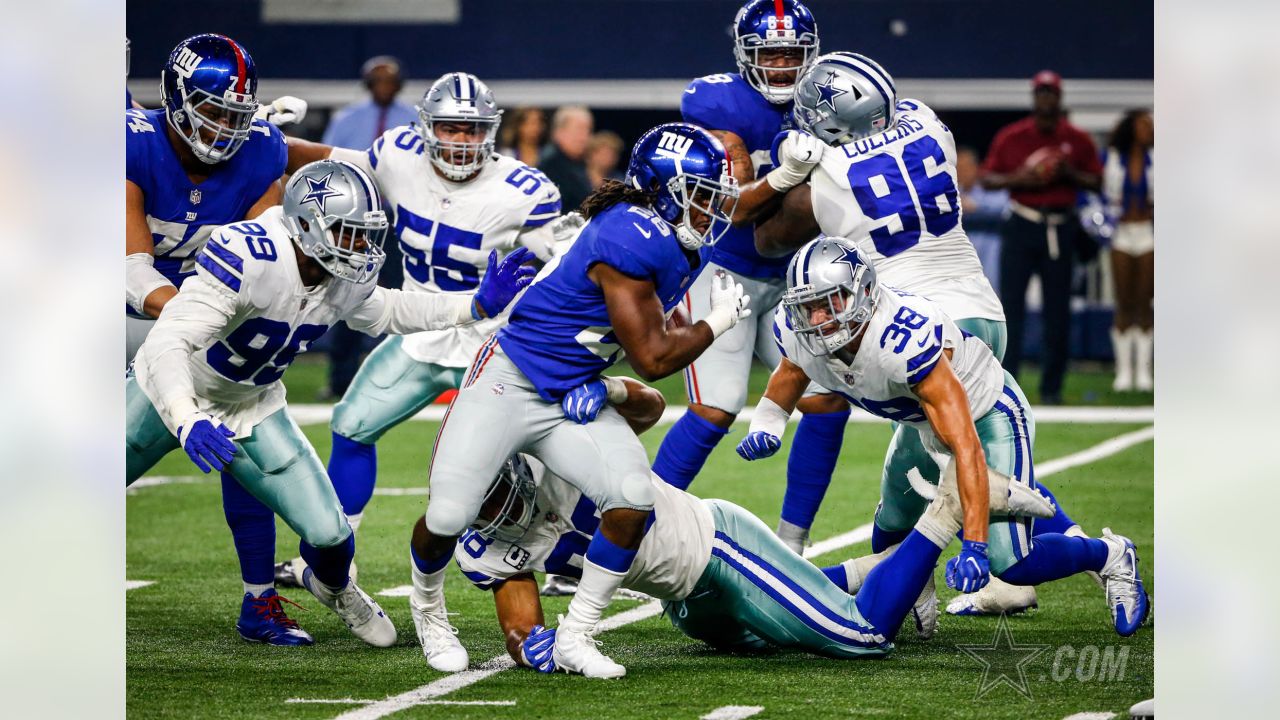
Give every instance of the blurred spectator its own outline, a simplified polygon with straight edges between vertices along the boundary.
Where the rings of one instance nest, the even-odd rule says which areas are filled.
[[[547,127],[545,115],[542,109],[535,107],[518,107],[511,112],[511,117],[503,122],[500,134],[498,152],[515,158],[528,166],[536,167],[544,143],[546,139]]]
[[[1061,102],[1061,77],[1047,69],[1033,76],[1033,114],[1001,129],[993,140],[984,165],[983,185],[990,190],[1009,189],[1011,216],[1003,223],[1000,270],[1001,299],[1006,313],[1008,337],[1004,366],[1016,376],[1022,361],[1027,288],[1032,274],[1040,276],[1043,301],[1043,325],[1041,403],[1060,404],[1063,379],[1067,363],[1070,316],[1070,294],[1075,248],[1080,227],[1074,210],[1079,189],[1099,190],[1102,170],[1096,148],[1087,134],[1067,121]]]
[[[984,271],[994,290],[999,293],[999,268],[1001,240],[999,230],[1008,202],[1008,193],[1003,190],[988,190],[979,183],[980,161],[977,151],[970,147],[962,146],[957,149],[956,171],[962,209],[964,230],[975,247]]]
[[[589,109],[584,106],[563,106],[554,113],[551,123],[551,143],[544,149],[537,166],[560,189],[563,209],[567,212],[576,209],[591,191],[592,187],[587,175],[584,159],[593,128],[593,117]]]
[[[1130,110],[1114,129],[1102,157],[1103,171],[1102,191],[1107,207],[1107,214],[1116,224],[1111,240],[1111,262],[1115,294],[1115,319],[1111,333],[1116,359],[1116,374],[1113,386],[1116,391],[1153,390],[1153,351],[1154,217],[1154,124],[1152,114],[1145,110]]]
[[[605,130],[592,135],[585,154],[585,162],[588,178],[592,189],[598,189],[607,179],[622,180],[624,176],[617,170],[622,154],[624,145],[620,136],[614,132]]]
[[[365,150],[388,129],[418,121],[417,111],[411,106],[395,100],[403,85],[399,61],[386,55],[371,58],[362,66],[361,76],[370,98],[344,107],[335,113],[323,135],[323,143],[358,150]],[[352,330],[340,321],[329,332],[329,384],[321,392],[321,399],[339,398],[344,394],[358,369],[363,355],[372,347],[374,340],[368,336]],[[402,257],[392,234],[384,244],[388,256],[379,278],[379,284],[388,287],[399,287],[402,282]]]
[[[403,85],[399,61],[390,56],[377,56],[367,60],[362,69],[362,80],[370,95],[369,99],[346,106],[335,113],[323,136],[324,144],[363,151],[388,129],[417,121],[417,114],[413,106],[395,100]]]

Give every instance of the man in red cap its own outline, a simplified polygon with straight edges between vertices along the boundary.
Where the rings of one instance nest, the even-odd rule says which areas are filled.
[[[1073,265],[1073,247],[1080,229],[1075,213],[1078,190],[1099,190],[1102,169],[1096,148],[1088,134],[1068,122],[1061,106],[1061,77],[1053,70],[1042,70],[1033,77],[1033,114],[1000,129],[993,141],[984,164],[983,185],[989,189],[1009,189],[1011,214],[1003,226],[1000,268],[1000,293],[1006,316],[1008,340],[1004,366],[1016,376],[1021,363],[1027,286],[1032,275],[1039,274],[1042,285],[1044,329],[1042,351],[1041,403],[1059,404],[1067,361],[1070,314],[1069,299]]]

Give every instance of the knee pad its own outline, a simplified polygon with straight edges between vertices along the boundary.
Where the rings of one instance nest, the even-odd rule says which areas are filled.
[[[335,406],[331,422],[331,430],[335,433],[361,444],[375,444],[382,433],[376,428],[368,427],[364,417],[368,414],[358,403],[350,402],[345,398]]]
[[[629,473],[622,478],[619,487],[620,496],[606,503],[606,507],[601,507],[601,511],[610,510],[616,508],[628,508],[640,510],[652,510],[654,502],[654,493],[649,474]]]
[[[334,508],[332,513],[327,513],[325,518],[309,518],[301,529],[300,536],[302,540],[313,547],[320,549],[332,547],[342,544],[351,536],[352,532],[345,515],[339,508]]]
[[[425,520],[428,531],[439,537],[459,537],[475,519],[474,515],[469,508],[458,502],[445,498],[431,498],[425,514]]]

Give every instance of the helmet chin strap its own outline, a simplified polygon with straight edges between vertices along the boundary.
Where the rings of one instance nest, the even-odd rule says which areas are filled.
[[[690,251],[697,251],[703,244],[703,238],[698,235],[688,228],[686,224],[681,224],[676,229],[676,236],[682,247]]]

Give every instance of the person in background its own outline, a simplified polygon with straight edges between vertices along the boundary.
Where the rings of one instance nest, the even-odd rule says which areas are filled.
[[[1032,274],[1039,274],[1042,283],[1044,336],[1039,400],[1045,404],[1061,404],[1062,386],[1067,364],[1070,317],[1070,297],[1074,248],[1080,228],[1074,213],[1079,190],[1100,190],[1102,168],[1095,146],[1089,135],[1068,121],[1062,105],[1061,78],[1055,71],[1042,70],[1033,77],[1033,110],[1030,116],[1002,128],[995,136],[984,164],[983,186],[989,190],[1009,190],[1011,214],[1003,225],[1000,270],[1001,299],[1006,315],[1008,343],[1003,366],[1016,376],[1022,361],[1027,288]]]
[[[362,82],[370,94],[367,99],[348,105],[335,113],[323,135],[323,144],[357,150],[365,150],[388,129],[417,122],[417,113],[411,105],[395,100],[403,86],[400,62],[392,56],[380,55],[366,60],[361,71]],[[339,322],[330,331],[328,387],[321,390],[321,399],[334,399],[342,397],[352,381],[364,355],[374,344],[372,339],[347,327],[345,323]],[[398,242],[387,242],[388,262],[384,264],[378,283],[385,287],[399,288],[402,269]]]
[[[1114,129],[1102,158],[1103,169],[1102,194],[1107,206],[1107,217],[1115,223],[1111,246],[1111,262],[1115,296],[1115,319],[1111,334],[1116,360],[1116,372],[1113,387],[1116,391],[1151,391],[1153,387],[1153,367],[1154,213],[1154,124],[1152,114],[1146,109],[1129,110]]]
[[[1003,190],[988,190],[978,182],[980,171],[980,157],[976,150],[967,146],[962,146],[957,149],[956,172],[965,229],[980,259],[984,273],[995,291],[999,293],[1000,231],[1000,227],[1008,202],[1008,193]]]
[[[584,160],[593,129],[593,115],[587,107],[578,105],[561,106],[553,115],[551,123],[551,141],[543,151],[537,166],[560,190],[563,209],[576,209],[592,190]]]
[[[607,180],[622,180],[622,175],[617,169],[624,146],[622,139],[618,134],[608,130],[598,132],[591,136],[585,154],[585,163],[588,177],[592,190],[597,189]]]
[[[520,107],[512,110],[510,121],[503,124],[500,133],[498,152],[514,158],[531,167],[536,167],[547,133],[547,124],[544,110],[536,107]]]

